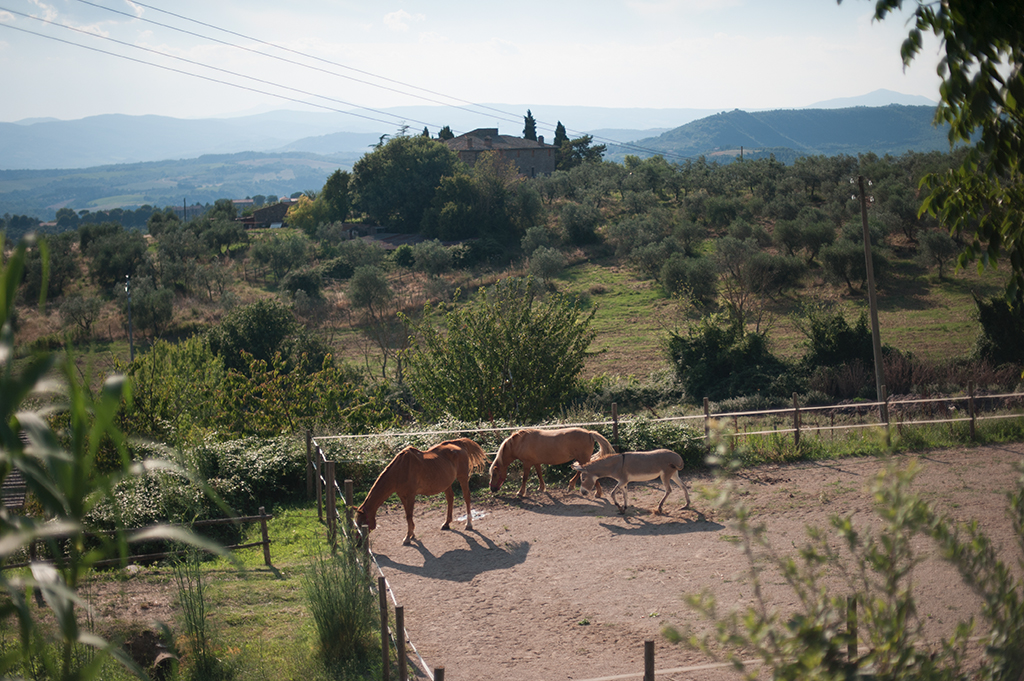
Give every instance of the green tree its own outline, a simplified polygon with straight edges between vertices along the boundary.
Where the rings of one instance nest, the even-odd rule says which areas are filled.
[[[576,386],[583,368],[587,349],[596,334],[590,328],[596,309],[584,314],[575,299],[562,295],[540,298],[530,279],[510,279],[480,291],[477,298],[450,311],[446,307],[428,308],[423,318],[412,326],[414,341],[407,358],[407,378],[409,386],[428,418],[438,418],[445,414],[468,421],[499,418],[523,422],[532,422],[549,416],[563,406]]]
[[[562,150],[563,144],[568,142],[569,138],[566,130],[561,121],[557,121],[552,144],[554,146],[555,160],[555,165],[556,169],[562,169]]]
[[[600,162],[606,150],[606,145],[602,144],[594,145],[592,135],[583,135],[583,136],[562,142],[559,148],[558,158],[556,162],[556,168],[562,170],[569,170],[582,164]]]
[[[912,26],[901,48],[902,60],[909,65],[922,48],[924,32],[939,36],[944,54],[937,69],[942,81],[939,87],[940,101],[934,118],[937,124],[949,124],[949,143],[971,145],[961,164],[945,173],[929,173],[921,183],[932,192],[923,200],[920,211],[934,213],[949,230],[972,237],[960,259],[961,266],[973,259],[994,266],[998,257],[1006,254],[1012,267],[1007,296],[1024,287],[1024,69],[1024,14],[1015,0],[935,3],[917,0]],[[875,4],[875,18],[881,20],[902,9],[903,0],[881,0]]]
[[[389,140],[382,146],[365,155],[354,164],[351,183],[357,207],[365,213],[369,219],[380,224],[394,227],[404,232],[414,232],[418,230],[425,211],[430,204],[443,177],[453,175],[461,163],[454,151],[441,142],[423,137],[398,136]]]
[[[226,368],[243,373],[249,368],[249,361],[243,357],[243,352],[255,359],[271,363],[275,354],[285,349],[287,340],[297,332],[297,324],[291,312],[279,303],[271,300],[260,300],[234,310],[224,317],[220,324],[207,332],[211,350],[222,359]]]
[[[324,204],[323,219],[328,222],[344,222],[347,218],[350,210],[349,187],[351,176],[349,172],[338,169],[329,176],[317,198],[318,202]]]
[[[524,118],[524,123],[523,138],[529,140],[536,141],[537,139],[536,121],[532,115],[532,112],[528,109],[526,116]]]
[[[85,338],[89,337],[93,323],[99,315],[102,303],[98,297],[74,294],[65,297],[61,302],[59,312],[61,318],[66,325],[74,325]]]
[[[453,132],[449,126],[445,125],[439,130],[438,137],[439,140],[444,140],[453,139],[455,136]]]
[[[954,259],[959,249],[951,236],[944,231],[929,230],[924,232],[920,235],[918,256],[920,261],[928,266],[937,266],[939,279],[943,280],[944,267]]]
[[[550,282],[556,275],[564,269],[566,262],[566,258],[561,252],[556,249],[545,246],[540,246],[534,250],[530,256],[528,268],[530,275],[546,283]]]
[[[389,360],[395,359],[397,377],[401,382],[403,366],[402,352],[408,343],[408,337],[395,305],[395,294],[388,281],[385,273],[379,266],[365,265],[356,268],[349,282],[346,296],[354,309],[361,311],[366,334],[381,352],[381,375],[386,378]]]
[[[142,276],[132,279],[130,283],[131,289],[131,317],[134,328],[143,331],[149,330],[154,337],[160,335],[172,322],[174,294],[170,289],[156,286],[150,277]],[[116,291],[120,310],[125,320],[125,328],[127,328],[128,300],[124,287],[118,287]]]
[[[304,233],[291,232],[283,235],[274,235],[257,243],[253,248],[253,257],[258,263],[269,266],[279,283],[291,271],[301,266],[307,262],[310,245],[309,239]]]
[[[146,241],[141,232],[121,230],[90,242],[87,253],[89,257],[89,273],[100,287],[109,291],[124,282],[125,278],[147,273],[152,268]]]

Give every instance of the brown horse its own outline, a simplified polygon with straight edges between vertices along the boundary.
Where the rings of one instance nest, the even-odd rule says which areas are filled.
[[[515,432],[502,443],[490,468],[490,490],[496,493],[506,480],[508,466],[516,459],[522,460],[523,474],[518,496],[523,498],[531,468],[535,468],[540,482],[540,492],[546,491],[541,464],[561,464],[575,459],[581,465],[589,462],[594,454],[594,442],[599,444],[601,457],[616,453],[609,441],[597,432],[575,427],[549,430],[525,429]],[[573,489],[578,473],[570,480],[569,489]],[[598,485],[597,496],[602,491]]]
[[[479,445],[471,439],[461,438],[439,443],[424,451],[409,446],[400,451],[381,473],[371,488],[363,504],[358,507],[356,519],[359,526],[366,525],[370,531],[376,528],[376,511],[393,493],[397,493],[404,507],[408,528],[402,545],[409,545],[414,538],[413,512],[416,494],[433,495],[444,491],[447,502],[447,518],[441,530],[448,530],[453,517],[454,492],[452,487],[454,480],[458,479],[462,488],[467,511],[466,530],[472,530],[472,515],[470,499],[469,474],[486,463],[487,457]]]

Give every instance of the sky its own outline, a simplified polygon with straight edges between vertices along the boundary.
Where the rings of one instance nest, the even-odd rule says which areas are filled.
[[[154,0],[0,0],[0,122],[39,118],[75,119],[109,113],[195,118],[220,117],[275,110],[346,111],[356,108],[370,118],[387,107],[508,102],[527,105],[720,109],[796,108],[835,98],[859,96],[881,89],[938,100],[938,42],[930,38],[913,64],[905,70],[898,51],[907,31],[906,16],[891,16],[881,23],[872,20],[873,1],[861,0],[681,0],[523,0],[499,3],[476,0]]]

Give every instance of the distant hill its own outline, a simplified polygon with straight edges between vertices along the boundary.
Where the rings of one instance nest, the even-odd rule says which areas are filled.
[[[111,165],[69,170],[0,170],[0,214],[29,215],[45,220],[51,220],[61,207],[93,211],[149,205],[160,207],[214,203],[218,198],[241,198],[260,194],[282,197],[307,190],[320,190],[331,173],[351,163],[350,159],[297,152],[269,154],[247,152],[228,155],[207,155],[195,159]]]
[[[896,104],[908,106],[928,106],[935,107],[938,103],[926,97],[915,95],[908,95],[885,89],[879,89],[870,93],[859,96],[838,98],[817,102],[801,108],[814,109],[826,109],[845,108],[863,106],[876,107],[887,106],[891,104]]]
[[[779,160],[791,160],[797,156],[873,153],[898,155],[908,152],[948,151],[947,129],[932,126],[934,107],[889,105],[884,107],[857,107],[841,109],[793,109],[757,112],[734,111],[716,114],[670,130],[658,136],[634,141],[634,145],[654,154],[663,154],[669,161],[705,156],[728,160],[735,156],[771,149]],[[611,153],[622,152],[617,147]]]

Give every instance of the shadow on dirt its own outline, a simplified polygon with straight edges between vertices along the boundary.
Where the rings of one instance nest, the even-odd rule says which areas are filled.
[[[378,553],[376,557],[380,566],[428,578],[459,582],[466,582],[483,573],[495,570],[504,570],[525,562],[530,546],[529,542],[505,542],[500,546],[478,531],[451,530],[453,533],[464,538],[467,543],[467,548],[447,551],[439,556],[435,556],[420,540],[414,540],[411,547],[416,549],[422,556],[422,565],[395,560],[384,554]]]

